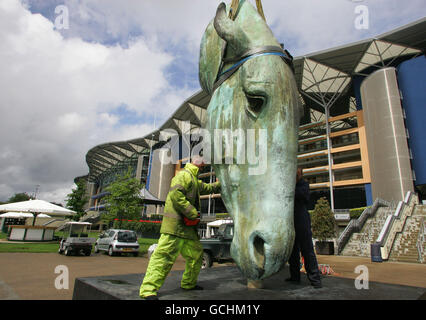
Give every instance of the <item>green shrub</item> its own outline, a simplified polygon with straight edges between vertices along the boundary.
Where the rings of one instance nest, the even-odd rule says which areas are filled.
[[[216,217],[217,219],[221,219],[230,218],[230,217],[229,213],[216,213]]]
[[[163,215],[155,214],[151,214],[150,217],[151,220],[161,220],[163,219]]]
[[[334,215],[326,198],[322,196],[317,202],[311,216],[312,227],[312,231],[313,237],[321,241],[325,241],[326,240],[334,237],[336,232],[335,231],[336,226],[335,221]]]
[[[160,232],[161,227],[161,223],[148,222],[130,221],[121,221],[121,225],[119,221],[114,221],[114,228],[117,228],[131,230],[144,234],[155,234]]]

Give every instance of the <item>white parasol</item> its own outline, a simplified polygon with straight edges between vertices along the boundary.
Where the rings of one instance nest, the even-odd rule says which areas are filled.
[[[40,217],[40,214],[48,214],[52,216],[70,216],[76,214],[76,212],[62,207],[57,205],[55,205],[43,200],[30,200],[26,201],[5,204],[0,206],[0,212],[11,212],[30,213],[34,216],[33,225],[35,224],[35,220],[37,216]]]

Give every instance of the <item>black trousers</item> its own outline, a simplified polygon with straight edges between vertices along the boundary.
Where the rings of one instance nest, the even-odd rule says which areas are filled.
[[[312,285],[321,283],[319,270],[317,261],[312,242],[312,234],[310,229],[306,228],[300,230],[296,229],[296,234],[294,246],[289,260],[290,268],[290,275],[292,279],[296,280],[300,280],[300,254],[302,254],[304,261],[305,268],[307,275],[308,279]]]

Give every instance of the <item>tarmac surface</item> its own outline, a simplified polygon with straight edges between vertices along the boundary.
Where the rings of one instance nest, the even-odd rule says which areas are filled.
[[[145,272],[148,260],[146,257],[118,256],[111,257],[103,253],[93,254],[89,257],[83,256],[70,256],[60,255],[56,253],[0,253],[0,299],[46,300],[71,300],[74,288],[75,279],[79,277],[86,277],[116,274],[141,273]],[[55,271],[58,266],[66,266],[68,271],[68,290],[63,280],[59,282],[63,289],[57,289],[55,285],[55,280],[60,276],[64,276],[64,269],[60,267]],[[185,263],[182,258],[178,258],[172,270],[183,270]]]
[[[72,300],[75,281],[78,278],[109,276],[122,275],[136,275],[142,282],[142,275],[146,270],[148,260],[146,256],[140,257],[122,256],[113,257],[103,254],[93,254],[89,257],[81,256],[65,256],[54,253],[0,253],[0,299],[45,300]],[[370,283],[385,283],[422,288],[426,288],[426,264],[417,264],[386,262],[373,264],[369,258],[334,256],[317,256],[319,264],[328,264],[334,270],[334,275],[325,276],[324,280],[328,281],[332,278],[356,279],[361,274],[354,271],[357,266],[363,266],[367,267]],[[179,256],[172,270],[175,271],[184,270],[185,261]],[[232,263],[220,264],[215,263],[212,270],[232,266]],[[341,284],[346,286],[354,284],[354,280]],[[420,291],[407,291],[412,292],[412,298]],[[302,275],[302,286],[307,277]],[[64,270],[68,270],[68,277],[66,275]]]

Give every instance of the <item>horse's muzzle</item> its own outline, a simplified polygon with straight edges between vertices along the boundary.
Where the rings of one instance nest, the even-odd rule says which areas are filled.
[[[266,233],[255,229],[255,231],[251,232],[247,238],[243,235],[235,234],[233,243],[231,249],[232,254],[242,272],[251,280],[257,280],[269,277],[280,270],[288,258],[292,248],[293,236],[290,232],[288,239],[277,236],[277,234]],[[238,251],[236,247],[240,247]]]

